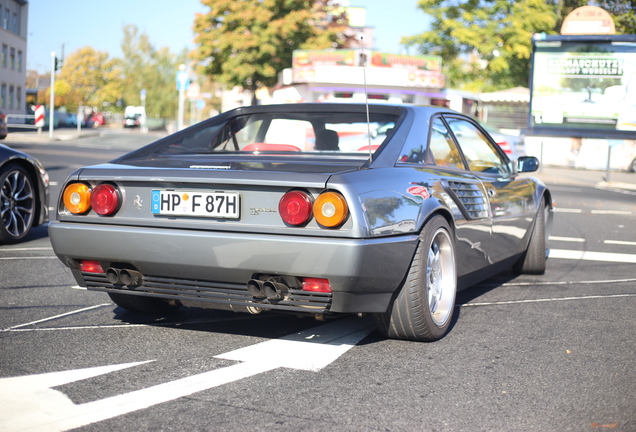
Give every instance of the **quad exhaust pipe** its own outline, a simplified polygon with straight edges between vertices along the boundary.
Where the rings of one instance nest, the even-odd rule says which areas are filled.
[[[261,299],[267,298],[269,300],[275,301],[284,299],[289,294],[289,288],[286,284],[277,282],[272,280],[265,281],[254,279],[252,279],[247,282],[247,288],[249,292],[254,298]]]
[[[141,285],[143,281],[143,275],[139,272],[134,270],[128,269],[120,269],[111,267],[106,270],[106,276],[109,282],[114,285],[122,285],[130,287],[135,287]]]

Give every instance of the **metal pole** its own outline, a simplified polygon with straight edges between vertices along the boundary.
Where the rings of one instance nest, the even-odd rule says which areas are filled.
[[[55,67],[56,53],[51,51],[52,64],[51,62],[51,75],[50,98],[50,104],[49,127],[49,138],[51,139],[53,138],[54,118],[54,97],[55,75]]]
[[[195,114],[195,110],[194,99],[189,99],[190,103],[190,125],[191,127],[194,123],[195,125],[195,120],[194,116]]]
[[[610,171],[611,158],[612,146],[610,142],[608,140],[608,149],[607,164],[605,181],[608,182],[610,182]]]
[[[145,106],[146,108],[146,94],[145,89],[141,92],[140,96],[143,110],[143,113],[140,119],[141,127],[141,133],[145,134],[148,133],[148,127],[146,122],[147,120],[146,111]]]
[[[78,136],[81,132],[81,124],[83,120],[83,108],[81,103],[79,104],[77,115],[77,130]]]
[[[182,79],[186,68],[185,64],[180,64],[179,69],[178,81],[179,81],[178,87],[179,91],[178,108],[177,131],[183,130],[184,125],[184,106],[185,88],[186,86],[184,81],[186,81]]]
[[[179,131],[183,129],[184,125],[184,94],[185,92],[183,86],[182,86],[179,91],[178,117],[178,121],[177,130]]]

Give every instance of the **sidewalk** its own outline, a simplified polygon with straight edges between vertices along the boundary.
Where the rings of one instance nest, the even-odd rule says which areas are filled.
[[[550,167],[541,167],[539,171],[528,175],[537,177],[549,186],[584,186],[597,187],[611,189],[618,189],[626,191],[633,191],[636,195],[636,173],[620,171],[611,171],[607,180],[607,171],[602,171],[548,166]]]
[[[49,129],[44,130],[40,133],[34,130],[20,132],[10,131],[7,135],[7,137],[0,142],[10,145],[12,143],[20,142],[37,143],[44,143],[54,141],[64,141],[87,137],[95,136],[99,135],[100,131],[99,129],[87,128],[82,128],[78,134],[77,129],[71,128],[61,128],[53,130],[53,139],[49,138]]]

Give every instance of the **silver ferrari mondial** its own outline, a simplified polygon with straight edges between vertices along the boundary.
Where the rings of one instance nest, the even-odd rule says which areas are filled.
[[[444,337],[452,321],[456,292],[510,267],[519,273],[542,274],[546,264],[546,245],[552,212],[550,192],[538,179],[518,175],[538,169],[538,159],[524,156],[512,162],[473,119],[440,107],[372,105],[368,114],[364,105],[340,104],[294,104],[246,107],[229,111],[165,138],[108,163],[79,169],[66,180],[57,207],[57,218],[48,228],[56,255],[68,266],[81,286],[107,293],[120,308],[143,313],[167,313],[181,306],[223,309],[256,314],[274,311],[313,315],[319,318],[337,314],[373,314],[381,334],[395,338],[430,341]]]

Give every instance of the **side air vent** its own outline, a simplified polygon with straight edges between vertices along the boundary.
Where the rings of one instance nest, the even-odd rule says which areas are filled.
[[[469,219],[482,219],[488,217],[488,203],[481,188],[479,188],[477,184],[449,181],[448,184],[448,188],[452,194],[451,194],[457,203],[462,212]]]

